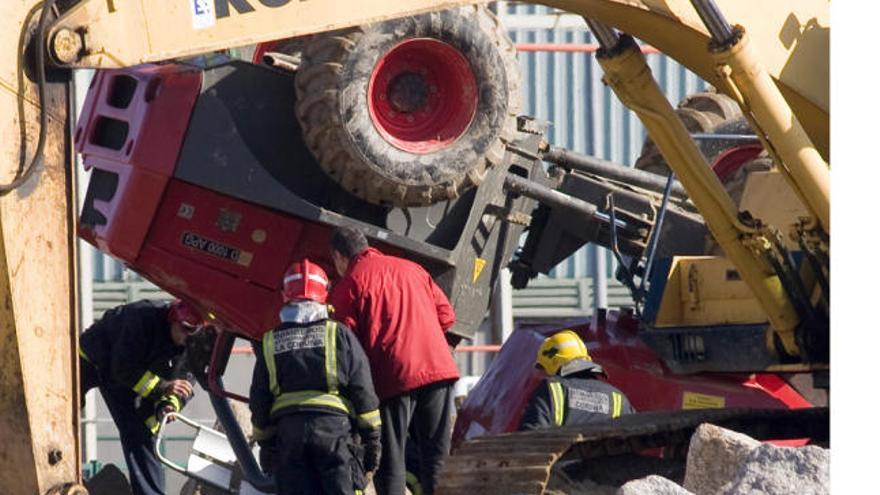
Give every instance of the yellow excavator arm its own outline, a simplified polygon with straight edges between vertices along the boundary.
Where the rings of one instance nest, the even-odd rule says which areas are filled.
[[[51,52],[60,63],[72,66],[100,68],[122,67],[188,56],[266,41],[338,29],[426,11],[479,2],[469,1],[409,0],[405,2],[389,0],[351,2],[347,0],[243,0],[202,1],[154,0],[148,1],[84,0],[71,9],[54,24],[48,36]],[[829,2],[825,0],[802,0],[795,2],[768,2],[761,0],[718,0],[720,9],[731,23],[744,26],[759,52],[760,61],[775,80],[826,161],[828,153],[829,70]],[[690,0],[546,0],[537,2],[592,19],[630,34],[652,45],[690,69],[714,86],[721,87],[711,54],[707,50],[709,35]]]

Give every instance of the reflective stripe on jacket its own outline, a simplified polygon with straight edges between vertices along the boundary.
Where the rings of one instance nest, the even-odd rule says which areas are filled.
[[[359,428],[365,430],[377,429],[381,424],[378,408],[379,403],[373,388],[368,361],[361,346],[346,327],[332,320],[320,320],[306,324],[286,323],[264,335],[260,346],[255,349],[257,358],[250,393],[250,405],[255,434],[258,440],[269,438],[274,434],[273,422],[280,416],[299,411],[313,411],[349,415],[356,420]]]
[[[635,412],[627,399],[620,390],[609,384],[594,377],[589,373],[579,373],[563,377],[555,376],[546,378],[536,389],[528,403],[520,421],[519,430],[531,430],[544,427],[583,424],[617,417]]]

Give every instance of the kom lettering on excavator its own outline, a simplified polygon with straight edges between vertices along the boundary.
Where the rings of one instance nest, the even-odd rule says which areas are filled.
[[[10,115],[0,125],[0,334],[0,486],[10,493],[86,493],[79,467],[77,236],[115,257],[156,285],[212,315],[216,332],[195,368],[211,400],[243,479],[222,489],[272,491],[272,481],[261,473],[230,407],[222,377],[235,337],[257,340],[276,323],[281,275],[292,260],[307,257],[330,268],[328,234],[336,225],[358,226],[382,250],[422,263],[449,297],[459,318],[452,332],[459,340],[472,338],[485,315],[502,268],[511,268],[514,286],[523,287],[588,242],[610,249],[635,303],[631,311],[598,311],[591,320],[518,328],[462,407],[440,488],[442,492],[542,493],[557,460],[662,451],[679,456],[695,426],[706,420],[761,438],[828,440],[828,408],[814,406],[786,380],[794,374],[812,374],[814,387],[827,389],[830,279],[828,47],[828,1],[764,2],[757,0],[549,0],[538,2],[584,17],[598,41],[604,83],[642,120],[650,136],[635,170],[547,145],[546,123],[520,114],[520,78],[514,46],[491,10],[479,2],[438,0],[202,1],[13,0],[0,6],[0,115]],[[530,360],[543,337],[561,328],[573,328],[639,412],[613,424],[551,432],[510,433],[537,377]],[[675,59],[715,87],[673,107],[659,89],[636,38]],[[71,69],[96,68],[81,116],[72,122]],[[84,199],[76,197],[75,152],[91,174]],[[226,56],[232,47],[250,57]]]

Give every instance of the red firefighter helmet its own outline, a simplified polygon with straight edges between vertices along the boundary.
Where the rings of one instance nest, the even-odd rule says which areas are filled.
[[[310,300],[322,303],[326,303],[329,281],[327,274],[320,266],[306,259],[302,260],[293,262],[285,273],[283,281],[283,297],[284,303],[299,300]]]
[[[177,299],[170,303],[169,307],[168,318],[168,322],[177,322],[187,327],[193,328],[201,326],[204,322],[198,311],[191,305],[181,300]]]

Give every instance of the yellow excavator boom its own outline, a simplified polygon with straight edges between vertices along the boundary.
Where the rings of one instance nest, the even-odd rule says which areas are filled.
[[[25,52],[28,28],[35,25],[40,13],[39,2],[32,0],[0,1],[0,17],[4,25],[0,32],[0,207],[0,492],[12,494],[44,494],[51,488],[77,481],[79,477],[78,410],[76,335],[75,237],[73,228],[76,203],[71,194],[73,173],[67,83],[48,82],[42,100],[45,120],[40,140],[40,98],[33,80],[33,63],[28,64]],[[21,176],[29,169],[41,140],[41,156],[29,178]],[[16,188],[5,187],[14,182],[23,182]]]
[[[265,41],[343,28],[420,12],[479,2],[469,1],[409,0],[405,2],[382,0],[351,2],[347,0],[247,0],[199,1],[153,0],[149,2],[84,0],[59,19],[49,34],[51,51],[71,66],[101,68],[120,67],[187,56]],[[828,160],[829,64],[829,2],[825,0],[800,0],[796,2],[768,2],[760,0],[718,0],[717,4],[730,23],[743,25],[759,52],[760,62],[766,67],[823,157]],[[689,0],[545,0],[537,2],[598,21],[632,35],[650,44],[687,67],[714,86],[721,88],[713,59],[707,48],[709,34]]]

